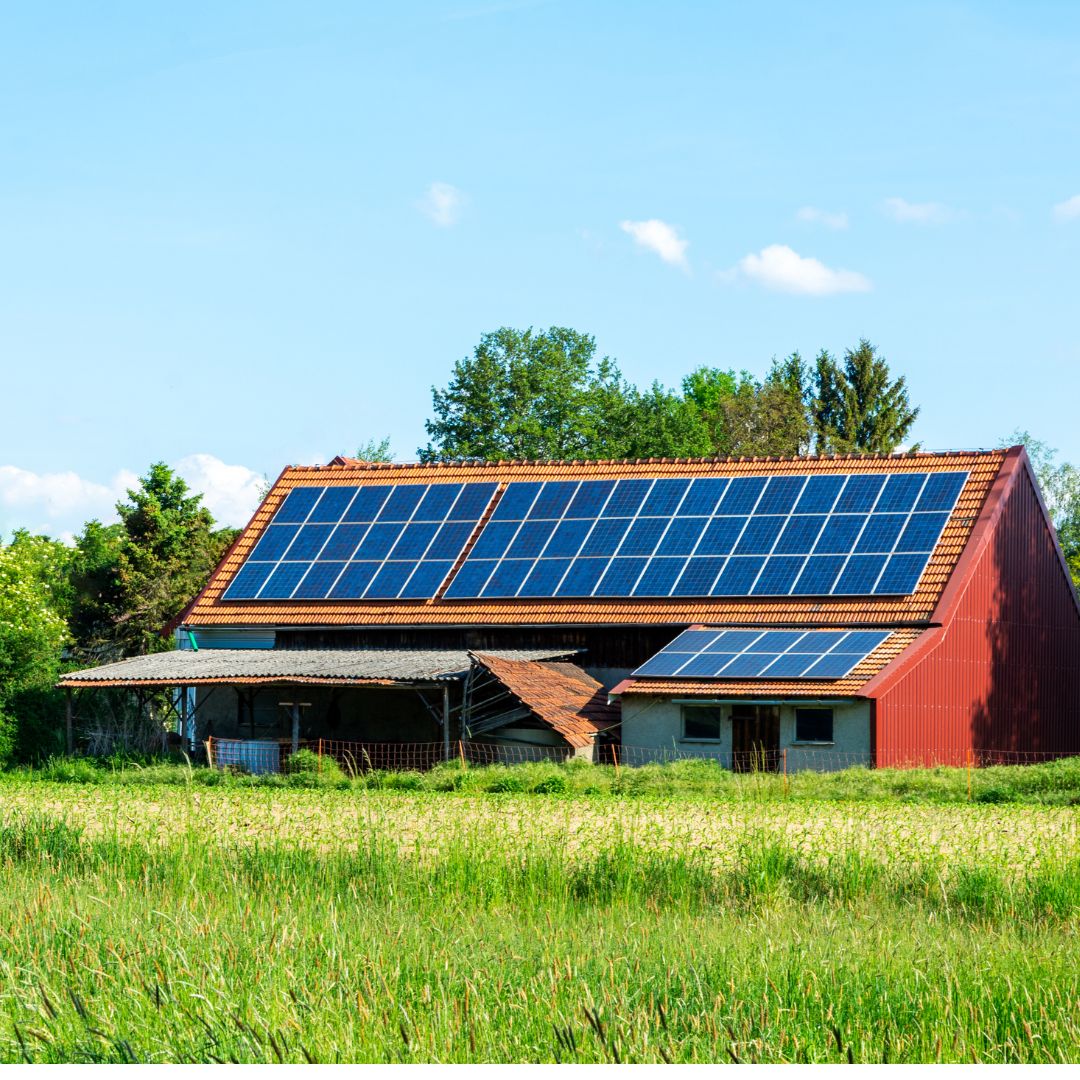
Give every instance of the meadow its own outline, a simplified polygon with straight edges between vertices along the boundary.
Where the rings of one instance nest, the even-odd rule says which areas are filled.
[[[1068,1062],[1080,1059],[1080,844],[1075,763],[976,771],[970,795],[963,769],[794,776],[785,787],[773,776],[734,776],[704,762],[631,769],[544,765],[395,774],[236,777],[182,766],[75,761],[0,776],[0,1060],[55,1062],[494,1061],[860,1061]]]

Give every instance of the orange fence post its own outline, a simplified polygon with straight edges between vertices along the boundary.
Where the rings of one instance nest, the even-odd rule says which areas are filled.
[[[206,741],[205,745],[209,767],[214,767],[213,750],[213,737],[211,736]]]
[[[619,775],[620,765],[618,757],[618,747],[614,744],[612,744],[612,754],[614,767],[617,775]]]
[[[972,778],[973,752],[970,747],[967,752],[967,776],[968,802],[972,801]]]
[[[318,744],[318,766],[317,770],[321,775],[322,769],[323,745],[323,739],[319,737]]]
[[[459,740],[458,744],[459,750],[459,755],[461,763],[463,769],[467,768],[467,764],[466,759],[464,753],[463,745],[463,741]]]
[[[788,772],[787,768],[788,754],[787,748],[784,748],[782,752],[783,778],[783,789],[786,797],[788,793]]]

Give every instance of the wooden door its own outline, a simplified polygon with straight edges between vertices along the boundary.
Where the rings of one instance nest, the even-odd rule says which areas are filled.
[[[777,771],[780,759],[779,738],[779,710],[778,706],[736,705],[732,710],[732,766],[734,771]]]

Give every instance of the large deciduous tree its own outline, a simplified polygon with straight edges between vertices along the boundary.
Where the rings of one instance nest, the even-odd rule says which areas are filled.
[[[471,356],[457,362],[447,389],[433,388],[434,418],[424,424],[431,442],[419,451],[422,460],[461,458],[485,460],[567,458],[610,456],[622,443],[628,390],[615,363],[606,356],[597,360],[595,338],[561,326],[543,330],[502,328],[484,335]]]

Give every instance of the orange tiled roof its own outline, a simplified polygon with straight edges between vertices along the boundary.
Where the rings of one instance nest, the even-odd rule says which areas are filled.
[[[547,723],[573,746],[582,747],[592,744],[597,734],[618,721],[619,709],[609,704],[603,686],[581,669],[571,664],[510,660],[488,654],[474,653],[473,657],[497,679],[539,719]]]
[[[915,629],[904,629],[892,632],[885,641],[869,654],[844,678],[832,680],[780,680],[748,679],[740,680],[652,678],[627,679],[612,691],[619,695],[659,695],[665,697],[698,697],[809,698],[858,696],[862,687],[912,644],[923,632]]]
[[[366,463],[340,457],[326,466],[294,466],[283,472],[248,525],[184,615],[183,623],[193,626],[277,625],[281,626],[606,625],[715,623],[765,625],[909,625],[923,623],[929,618],[970,535],[991,486],[1004,461],[1006,450],[890,455],[839,455],[823,457],[724,459],[648,459],[632,461],[578,461],[398,464]],[[446,482],[548,480],[770,475],[857,472],[962,471],[970,475],[914,594],[908,597],[738,598],[594,598],[494,599],[222,601],[222,594],[288,493],[295,487]]]

